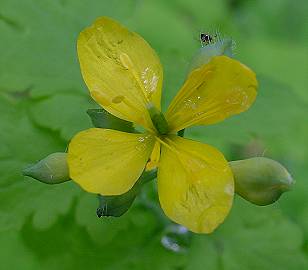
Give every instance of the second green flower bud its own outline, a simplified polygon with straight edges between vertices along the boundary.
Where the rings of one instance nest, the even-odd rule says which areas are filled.
[[[256,157],[248,159],[229,162],[231,168],[234,175],[235,185],[235,192],[245,199],[254,204],[262,206],[271,204],[278,200],[282,193],[290,190],[294,182],[291,176],[285,168],[278,162],[268,158],[260,157]]]
[[[58,184],[70,180],[68,167],[67,162],[67,153],[57,152],[59,153],[54,153],[49,155],[35,164],[32,164],[23,170],[23,175],[31,177],[40,181],[47,184]]]

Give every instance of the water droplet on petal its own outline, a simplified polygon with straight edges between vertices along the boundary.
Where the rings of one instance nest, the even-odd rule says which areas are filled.
[[[124,96],[120,95],[115,97],[112,99],[113,104],[114,103],[117,104],[122,102],[125,98]]]
[[[142,152],[146,149],[148,145],[147,142],[150,137],[149,135],[143,135],[145,136],[141,136],[137,138],[138,142],[140,142],[136,145],[135,149],[141,152]]]
[[[198,106],[197,105],[193,100],[189,99],[185,100],[184,101],[184,107],[187,109],[191,109],[196,110]]]
[[[139,137],[138,140],[140,142],[144,142],[145,140],[145,138],[143,137]]]
[[[125,53],[120,53],[119,58],[120,62],[124,68],[128,69],[132,69],[133,65],[133,64],[129,56]]]
[[[157,86],[159,77],[156,74],[151,68],[147,67],[141,72],[141,77],[144,87],[145,90],[149,98],[156,90]]]
[[[234,192],[234,186],[231,184],[227,184],[224,189],[224,192],[229,195],[233,196]]]

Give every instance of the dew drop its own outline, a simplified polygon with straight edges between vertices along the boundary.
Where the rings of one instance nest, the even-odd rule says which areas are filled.
[[[187,109],[191,109],[196,110],[198,106],[197,105],[195,102],[190,99],[186,99],[188,100],[184,100],[184,107]]]
[[[159,78],[156,74],[150,67],[146,67],[141,73],[141,78],[143,82],[145,91],[147,92],[148,96],[151,96],[154,91],[156,90]]]
[[[148,136],[141,136],[137,138],[138,142],[140,142],[136,145],[135,149],[141,152],[143,152],[147,147],[147,145],[146,141],[148,138]]]
[[[227,184],[224,189],[224,192],[229,195],[233,195],[234,193],[234,189],[233,185],[229,184]]]
[[[124,96],[120,95],[115,97],[112,99],[113,104],[114,103],[117,104],[122,102],[125,98]]]
[[[197,113],[196,112],[195,116],[198,117],[202,115],[203,114],[205,113],[202,111]]]
[[[144,142],[145,140],[145,138],[143,137],[139,137],[138,140],[140,142]]]
[[[120,53],[119,59],[123,67],[127,69],[132,69],[133,65],[131,60],[129,56],[125,53]]]
[[[192,235],[190,231],[186,228],[180,225],[174,224],[168,226],[165,230],[164,234],[161,239],[161,243],[164,248],[173,252],[178,253],[183,253],[187,252],[187,250],[190,244]]]
[[[242,91],[242,99],[241,104],[243,107],[247,106],[248,96],[246,92],[244,91]]]

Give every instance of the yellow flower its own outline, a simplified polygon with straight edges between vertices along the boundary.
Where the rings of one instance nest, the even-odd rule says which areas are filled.
[[[118,195],[127,192],[138,179],[144,170],[149,159],[158,167],[158,190],[160,203],[163,210],[170,219],[196,233],[210,233],[225,219],[232,205],[234,192],[233,176],[228,163],[220,152],[212,146],[177,136],[177,132],[192,125],[211,124],[221,121],[230,116],[247,110],[254,101],[257,93],[257,82],[254,74],[249,68],[237,61],[225,56],[217,56],[212,58],[209,63],[193,70],[171,103],[165,115],[168,125],[168,132],[158,132],[148,111],[154,108],[160,109],[163,72],[158,56],[148,43],[135,33],[131,32],[110,18],[103,17],[96,20],[93,25],[81,32],[78,40],[77,49],[83,78],[90,91],[91,95],[103,108],[117,117],[143,126],[147,132],[143,134],[127,133],[108,129],[92,128],[78,133],[70,143],[68,152],[69,176],[86,191],[103,195]]]

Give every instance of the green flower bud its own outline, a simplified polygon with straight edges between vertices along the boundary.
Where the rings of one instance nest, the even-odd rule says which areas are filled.
[[[257,205],[263,206],[271,204],[278,200],[282,193],[290,190],[294,182],[291,176],[285,168],[279,163],[268,158],[260,157],[256,157],[248,159],[229,162],[231,168],[234,175],[235,183],[235,192],[248,201]]]
[[[169,129],[168,124],[162,112],[157,109],[152,103],[149,103],[147,107],[149,113],[153,124],[158,132],[163,135],[163,134],[167,134]]]
[[[216,41],[200,48],[195,55],[194,55],[189,67],[189,71],[188,74],[193,70],[209,62],[212,57],[216,56],[225,55],[231,57],[232,57],[232,48],[234,47],[234,43],[232,39],[230,38],[223,38]]]
[[[31,177],[40,181],[47,184],[55,184],[62,183],[66,181],[70,180],[68,167],[67,162],[67,153],[58,153],[54,153],[49,155],[45,158],[34,164],[30,165],[22,171],[23,175]]]
[[[135,184],[130,190],[123,194],[119,195],[114,195],[106,196],[98,195],[99,201],[99,206],[96,211],[96,213],[99,218],[103,216],[108,216],[119,217],[126,213],[129,209],[137,196],[141,191],[142,186],[157,177],[157,169],[149,171],[144,171],[138,180]]]

